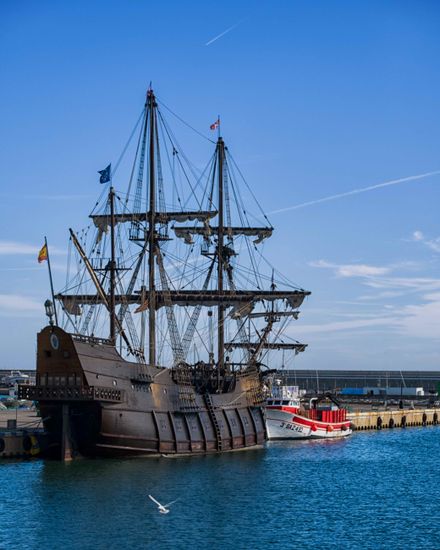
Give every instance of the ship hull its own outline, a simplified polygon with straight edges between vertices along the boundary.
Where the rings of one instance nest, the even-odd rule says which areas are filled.
[[[294,412],[277,409],[272,409],[268,407],[266,410],[266,426],[268,439],[330,439],[341,438],[349,436],[352,432],[349,421],[339,422],[335,423],[331,422],[324,422],[313,420]]]
[[[221,391],[202,391],[178,370],[154,367],[126,362],[112,346],[83,338],[78,339],[56,327],[46,327],[38,336],[37,367],[37,385],[33,387],[22,387],[22,397],[37,401],[45,429],[49,437],[49,454],[66,459],[81,456],[105,456],[109,457],[159,455],[196,455],[238,450],[261,446],[265,440],[265,429],[260,377],[256,369],[249,368],[234,376]]]
[[[260,408],[239,408],[217,411],[216,416],[224,427],[220,449],[215,433],[215,429],[206,410],[196,413],[183,413],[169,412],[155,413],[160,416],[159,429],[155,425],[152,412],[125,412],[125,420],[121,423],[118,418],[119,414],[104,408],[91,412],[83,407],[68,403],[69,411],[69,423],[72,457],[85,456],[89,457],[100,456],[107,457],[161,455],[191,455],[224,452],[259,447],[265,442],[264,421]],[[39,403],[42,416],[49,415],[52,420],[43,424],[50,437],[49,454],[55,458],[62,454],[63,436],[63,405],[50,405]],[[243,423],[243,427],[229,428],[229,419],[236,419],[237,423]],[[118,430],[105,426],[118,424]],[[98,420],[101,415],[102,421]]]

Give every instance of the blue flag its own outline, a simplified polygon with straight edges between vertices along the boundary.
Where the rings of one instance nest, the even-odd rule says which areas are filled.
[[[111,178],[111,164],[110,164],[103,170],[97,172],[100,174],[100,184],[103,184],[109,182]]]

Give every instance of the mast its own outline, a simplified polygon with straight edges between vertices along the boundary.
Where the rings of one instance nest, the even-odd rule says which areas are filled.
[[[149,243],[148,266],[149,276],[148,301],[149,307],[149,363],[154,366],[156,362],[156,355],[155,312],[156,308],[155,285],[155,264],[154,266],[156,244],[155,239],[155,204],[156,200],[155,185],[155,114],[154,110],[156,105],[153,91],[149,88],[147,96],[150,122],[149,149],[149,231],[148,235]]]
[[[220,296],[223,292],[223,264],[224,218],[223,179],[224,147],[224,140],[219,136],[217,145],[218,161],[218,252],[218,287],[217,289]],[[218,309],[218,372],[224,367],[224,305],[219,302]]]
[[[114,187],[111,185],[109,193],[110,207],[111,247],[110,272],[110,299],[109,303],[110,325],[110,339],[114,345],[116,341],[116,332],[115,328],[116,324],[115,317],[115,276],[116,272],[115,257],[115,224],[114,201]]]

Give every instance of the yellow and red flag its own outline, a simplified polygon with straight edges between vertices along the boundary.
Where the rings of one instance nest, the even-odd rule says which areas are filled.
[[[47,244],[44,244],[40,251],[38,255],[38,263],[48,260],[48,253]]]

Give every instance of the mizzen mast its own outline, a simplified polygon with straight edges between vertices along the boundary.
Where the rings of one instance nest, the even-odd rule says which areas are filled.
[[[225,148],[223,139],[220,136],[217,143],[218,167],[218,241],[217,246],[218,268],[218,284],[217,289],[220,296],[223,292],[223,252],[224,230],[224,217],[223,208],[224,202],[223,191],[223,168]],[[218,363],[217,367],[220,373],[224,366],[224,305],[219,301],[218,308]]]

